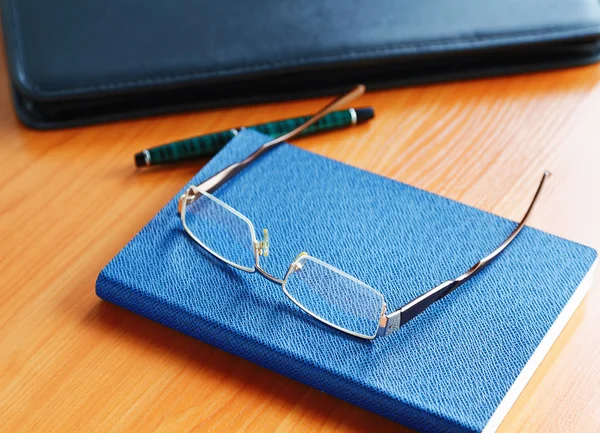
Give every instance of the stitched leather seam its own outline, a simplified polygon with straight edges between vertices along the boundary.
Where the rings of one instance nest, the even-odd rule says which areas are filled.
[[[97,90],[105,90],[126,88],[131,86],[139,88],[157,84],[172,84],[182,80],[207,78],[224,77],[237,73],[268,71],[283,67],[303,66],[318,62],[361,60],[372,58],[387,54],[423,53],[436,48],[486,48],[485,42],[497,42],[505,40],[514,43],[526,42],[532,38],[540,35],[565,36],[585,35],[585,31],[593,29],[600,31],[600,24],[587,25],[568,27],[559,27],[481,36],[476,36],[445,40],[403,43],[349,51],[343,53],[321,56],[314,56],[302,57],[291,60],[258,63],[251,65],[238,66],[227,68],[178,74],[170,74],[134,80],[125,80],[94,85],[44,90],[38,85],[34,85],[32,90],[48,95],[75,95]],[[22,34],[13,0],[9,0],[12,11],[16,43],[22,71],[26,70],[26,61],[21,40]]]

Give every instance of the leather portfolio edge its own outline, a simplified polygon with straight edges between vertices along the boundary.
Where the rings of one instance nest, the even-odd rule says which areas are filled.
[[[339,87],[316,88],[310,84],[284,89],[275,94],[217,95],[212,99],[169,102],[164,103],[164,92],[196,86],[226,84],[229,80],[242,78],[250,81],[258,74],[278,76],[322,68],[353,68],[366,62],[393,61],[402,64],[402,59],[411,58],[412,63],[420,57],[429,59],[433,56],[464,55],[475,56],[491,51],[520,49],[525,53],[542,47],[548,51],[543,59],[518,61],[514,64],[492,63],[481,68],[448,70],[438,65],[434,72],[427,71],[406,77],[400,73],[389,79],[370,81],[367,76],[362,80],[372,89],[463,79],[530,72],[590,64],[600,60],[600,22],[581,23],[580,25],[552,27],[440,40],[418,40],[369,48],[282,61],[253,64],[226,69],[207,70],[184,74],[171,74],[167,77],[151,75],[128,81],[107,82],[88,86],[45,89],[31,80],[27,67],[27,59],[24,51],[16,0],[2,0],[2,15],[5,43],[16,111],[22,122],[31,127],[41,129],[65,127],[198,109],[330,95],[353,83],[344,83]],[[145,92],[156,93],[156,98],[163,100],[155,106],[136,107],[119,112],[109,109],[97,112],[96,100],[108,97],[134,99]],[[36,104],[47,103],[51,111],[53,103],[57,104],[77,100],[87,112],[79,117],[58,119],[39,113],[35,108]],[[552,49],[567,48],[567,54],[552,56]],[[114,100],[116,107],[122,101]]]

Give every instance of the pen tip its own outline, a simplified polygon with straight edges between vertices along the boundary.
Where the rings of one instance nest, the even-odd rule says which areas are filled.
[[[356,115],[356,123],[359,124],[363,123],[373,118],[374,116],[374,109],[371,107],[363,107],[361,108],[357,108],[355,109]]]
[[[143,167],[147,165],[146,158],[144,152],[139,152],[135,154],[134,159],[136,167]]]

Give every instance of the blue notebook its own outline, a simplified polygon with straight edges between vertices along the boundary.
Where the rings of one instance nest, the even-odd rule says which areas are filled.
[[[494,431],[589,288],[596,252],[591,248],[527,227],[493,264],[395,333],[369,342],[349,336],[320,323],[298,309],[276,285],[255,274],[248,274],[217,261],[186,236],[177,212],[177,195],[112,259],[97,278],[97,293],[101,298],[301,382],[423,432],[484,432]],[[249,218],[257,229],[269,228],[272,254],[261,262],[270,273],[281,277],[298,253],[305,251],[362,280],[384,294],[390,312],[443,281],[458,276],[503,241],[516,223],[419,189],[283,144],[261,157],[214,194]],[[189,182],[197,184],[228,165],[247,156],[268,138],[248,129],[237,136]],[[497,196],[506,193],[499,186]]]

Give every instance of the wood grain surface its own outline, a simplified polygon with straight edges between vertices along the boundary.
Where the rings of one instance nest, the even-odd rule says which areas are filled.
[[[0,431],[312,431],[336,432],[409,431],[399,425],[97,299],[94,290],[96,277],[105,264],[128,242],[205,162],[138,172],[133,165],[133,153],[147,147],[187,136],[312,112],[328,101],[324,99],[225,109],[49,132],[28,131],[18,123],[11,107],[6,65],[2,62],[0,80]],[[596,248],[600,247],[600,66],[570,70],[409,88],[369,93],[356,104],[375,106],[377,119],[365,126],[294,141],[298,146],[516,220],[528,203],[544,167],[554,171],[529,225]],[[600,285],[596,282],[501,426],[500,432],[600,432]]]

